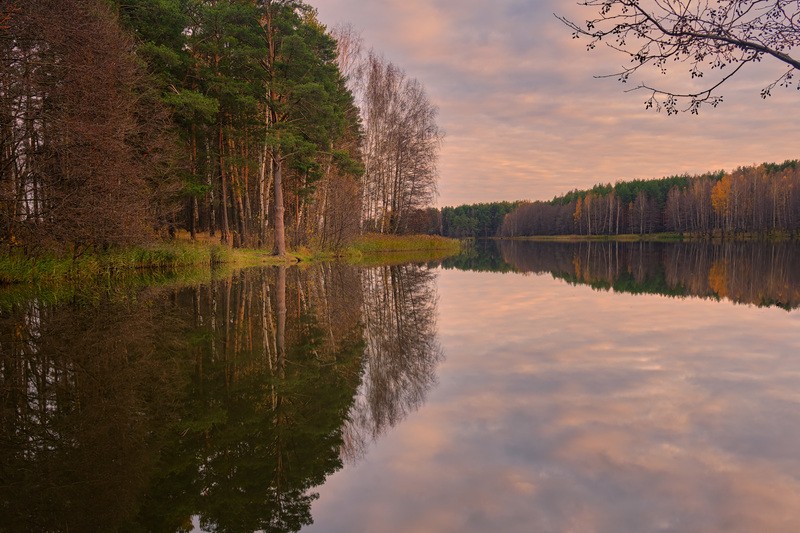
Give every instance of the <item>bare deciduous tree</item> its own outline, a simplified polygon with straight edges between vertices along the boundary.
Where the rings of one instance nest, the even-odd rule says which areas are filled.
[[[437,193],[436,185],[438,177],[437,160],[444,134],[437,125],[438,109],[430,100],[421,82],[408,76],[404,71],[372,50],[363,53],[363,40],[351,26],[339,26],[333,32],[338,44],[338,64],[346,79],[360,109],[364,132],[362,151],[365,168],[362,197],[362,216],[364,229],[384,233],[401,233],[410,231],[414,213],[431,205]]]
[[[775,86],[793,86],[800,66],[800,60],[792,53],[800,44],[800,3],[795,0],[721,0],[684,1],[668,0],[587,0],[578,4],[598,12],[595,16],[579,24],[561,16],[556,16],[574,31],[574,37],[589,37],[588,49],[594,49],[600,42],[629,57],[630,63],[618,72],[602,77],[617,77],[623,84],[644,69],[653,69],[665,74],[675,62],[688,64],[691,80],[703,82],[699,87],[693,84],[689,90],[668,89],[640,81],[632,90],[641,90],[649,93],[645,106],[673,114],[683,110],[696,114],[704,103],[715,107],[723,101],[717,90],[746,66],[769,58],[785,64],[788,68],[781,76],[767,84],[761,91],[762,97],[767,97]]]
[[[382,233],[403,231],[407,216],[412,210],[426,207],[431,204],[436,194],[437,158],[443,135],[436,122],[438,110],[430,101],[422,85],[418,80],[408,77],[403,70],[374,53],[370,53],[366,60],[362,113],[365,124],[365,151],[364,218],[370,228]]]
[[[0,203],[0,242],[42,245],[102,246],[140,241],[152,233],[159,217],[169,216],[167,203],[159,200],[170,196],[168,173],[163,166],[169,161],[170,143],[166,132],[168,118],[154,97],[148,94],[148,80],[132,55],[132,42],[119,28],[109,6],[98,0],[21,0],[16,2],[11,25],[0,31]]]

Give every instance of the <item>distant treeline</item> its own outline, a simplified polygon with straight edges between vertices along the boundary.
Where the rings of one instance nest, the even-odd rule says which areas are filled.
[[[496,236],[506,215],[511,212],[518,206],[519,202],[496,202],[492,203],[484,203],[454,207],[443,207],[442,212],[442,235],[457,238],[469,237],[484,238]]]
[[[768,234],[781,232],[795,235],[800,227],[800,167],[796,159],[779,164],[763,164],[759,166],[742,167],[731,173],[718,172],[695,176],[684,175],[652,180],[636,180],[596,186],[587,190],[575,190],[549,201],[524,202],[505,217],[499,235],[505,237],[567,235],[609,235],[675,232],[705,235],[732,235],[744,233]]]
[[[696,176],[682,175],[658,179],[622,181],[615,184],[598,184],[590,189],[574,190],[548,201],[527,201],[482,203],[452,207],[417,209],[408,214],[402,230],[411,233],[435,234],[455,238],[523,237],[531,236],[645,234],[667,232],[691,234],[700,236],[750,234],[784,234],[794,236],[800,231],[800,160],[789,160],[784,163],[742,167],[731,173],[720,171]]]
[[[511,212],[518,206],[520,202],[504,202],[497,202],[472,204],[453,207],[418,209],[410,213],[402,230],[408,233],[431,234],[454,238],[489,238],[497,236],[506,215]]]

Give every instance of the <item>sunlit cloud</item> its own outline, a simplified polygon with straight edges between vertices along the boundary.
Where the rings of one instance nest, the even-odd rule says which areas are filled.
[[[603,48],[587,54],[585,41],[572,39],[570,31],[553,16],[555,12],[579,20],[583,11],[571,2],[511,0],[386,0],[370,2],[355,0],[316,0],[322,21],[330,25],[348,21],[364,34],[365,42],[423,82],[440,111],[440,124],[447,133],[440,160],[439,206],[495,200],[546,199],[576,187],[634,178],[655,178],[674,174],[697,173],[798,157],[797,140],[800,136],[800,123],[792,118],[797,102],[797,91],[777,91],[766,101],[759,98],[759,89],[781,71],[777,65],[757,65],[725,90],[725,103],[719,109],[703,111],[699,117],[684,115],[671,117],[644,109],[645,94],[630,91],[613,79],[595,79],[597,75],[613,73],[625,59]],[[681,70],[674,71],[680,84]]]

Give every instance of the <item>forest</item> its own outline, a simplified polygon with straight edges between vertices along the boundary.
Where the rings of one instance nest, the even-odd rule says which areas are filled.
[[[470,204],[455,206],[418,208],[409,210],[401,229],[403,233],[407,233],[427,235],[440,235],[445,237],[461,239],[470,238],[491,238],[497,236],[505,216],[516,208],[520,202],[512,202],[502,201],[497,202]]]
[[[314,7],[299,0],[0,0],[0,247],[33,253],[52,249],[83,250],[146,243],[185,229],[193,238],[202,231],[233,247],[269,247],[282,256],[288,247],[340,248],[363,231],[398,233],[407,231],[412,213],[431,205],[436,193],[437,159],[443,135],[437,124],[438,111],[420,82],[367,46],[351,27],[328,29],[318,21]]]
[[[327,28],[318,19],[314,7],[299,0],[0,0],[0,249],[32,255],[49,250],[70,251],[74,257],[90,250],[152,242],[185,230],[193,239],[203,232],[231,247],[268,248],[281,257],[289,247],[338,251],[364,232],[437,234],[457,238],[645,234],[667,232],[696,235],[795,235],[800,225],[800,170],[796,161],[740,168],[734,171],[602,184],[545,201],[484,203],[436,209],[438,155],[445,134],[437,125],[438,111],[421,82],[368,46],[351,26]]]
[[[461,238],[467,237],[484,238],[493,237],[497,235],[506,215],[514,210],[520,202],[493,202],[442,208],[441,212],[442,224],[442,236]]]
[[[505,217],[499,235],[504,237],[568,235],[611,235],[671,232],[700,236],[777,235],[796,235],[800,225],[800,168],[796,159],[779,164],[766,164],[739,168],[731,173],[719,172],[695,176],[684,175],[652,180],[621,181],[613,185],[597,185],[588,190],[575,190],[549,201],[524,202]]]
[[[788,160],[780,164],[768,163],[756,166],[741,167],[732,172],[717,171],[695,176],[679,175],[659,179],[620,181],[614,184],[599,184],[589,189],[576,189],[547,201],[490,202],[438,208],[418,208],[408,210],[402,231],[422,234],[433,234],[453,238],[503,238],[569,235],[590,236],[644,235],[658,233],[672,233],[699,237],[778,236],[795,236],[800,228],[800,161]]]

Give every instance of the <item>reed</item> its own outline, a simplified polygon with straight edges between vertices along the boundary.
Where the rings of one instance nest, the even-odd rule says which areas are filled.
[[[417,252],[426,251],[444,251],[458,253],[461,247],[460,241],[444,237],[427,235],[393,235],[365,234],[355,241],[351,248],[363,254],[389,253],[413,251]]]

